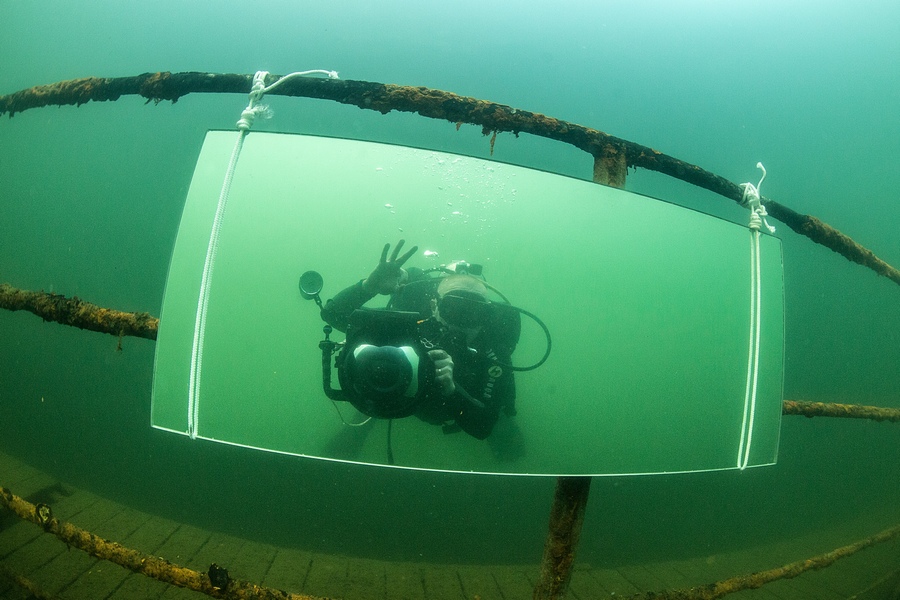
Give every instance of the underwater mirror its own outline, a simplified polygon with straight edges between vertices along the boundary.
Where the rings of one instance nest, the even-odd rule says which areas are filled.
[[[443,471],[546,475],[642,474],[727,469],[775,463],[781,414],[783,357],[783,277],[780,239],[764,234],[760,241],[760,345],[756,393],[748,393],[748,349],[750,345],[750,234],[747,228],[658,200],[572,178],[491,161],[401,146],[313,136],[251,133],[246,137],[214,243],[210,243],[220,193],[238,133],[208,132],[195,169],[170,266],[159,329],[153,387],[152,426],[173,432],[256,449],[324,459]],[[336,328],[325,343],[319,307],[308,300],[320,292],[322,303],[368,276],[378,264],[385,242],[393,249],[401,237],[407,241],[400,254],[419,246],[404,266],[415,278],[442,278],[462,261],[488,285],[457,295],[456,304],[440,302],[450,316],[479,320],[468,333],[408,312],[369,311],[355,314],[352,340]],[[444,348],[453,356],[452,389],[440,378],[429,350]],[[493,326],[514,330],[493,344],[508,351],[492,353],[477,340]],[[541,324],[552,334],[552,351],[545,362],[533,370],[513,371],[541,362],[549,343]],[[390,296],[378,295],[365,306],[383,310]],[[438,282],[421,283],[431,294]]]

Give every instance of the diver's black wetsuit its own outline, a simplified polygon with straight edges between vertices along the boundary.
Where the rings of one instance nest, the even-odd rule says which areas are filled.
[[[461,429],[476,438],[483,439],[489,437],[502,409],[509,416],[515,415],[515,383],[512,370],[503,365],[511,365],[511,355],[517,343],[521,326],[518,312],[499,303],[491,303],[490,318],[469,347],[463,333],[456,334],[443,328],[438,343],[452,358],[454,366],[454,381],[458,390],[446,397],[438,389],[429,390],[415,413],[417,417],[429,423],[442,425],[447,433]],[[394,310],[419,312],[424,320],[432,317],[431,300],[436,297],[436,289],[441,277],[429,278],[410,268],[411,281],[400,288],[391,298],[388,307]],[[326,303],[321,313],[322,318],[336,329],[346,332],[350,315],[376,295],[364,291],[361,281],[340,292]],[[472,398],[467,399],[460,387]]]

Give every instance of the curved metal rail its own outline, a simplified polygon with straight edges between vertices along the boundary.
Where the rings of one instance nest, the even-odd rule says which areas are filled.
[[[334,101],[385,114],[392,111],[413,112],[425,117],[444,120],[458,124],[467,123],[481,126],[484,135],[492,134],[491,147],[498,132],[527,133],[570,144],[594,156],[594,181],[618,187],[624,186],[628,167],[656,171],[739,202],[743,194],[740,186],[720,176],[646,146],[612,136],[601,131],[533,112],[435,89],[349,80],[295,78],[286,81],[270,93],[275,95],[298,96]],[[174,102],[191,93],[250,93],[253,75],[188,72],[176,73],[158,72],[129,77],[107,78],[82,78],[33,87],[0,97],[0,114],[14,115],[29,109],[52,105],[81,105],[91,101],[113,101],[127,95],[138,95],[156,103],[166,100]],[[763,201],[770,216],[782,222],[796,232],[889,279],[900,285],[900,271],[849,237],[813,216],[798,213],[764,196]],[[276,82],[281,76],[269,74],[266,79],[266,85]]]

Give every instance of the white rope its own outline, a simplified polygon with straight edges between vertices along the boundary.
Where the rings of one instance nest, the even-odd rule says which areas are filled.
[[[338,73],[335,71],[319,70],[307,70],[309,71],[295,72],[284,76],[269,86],[264,88],[263,94],[268,93],[286,81],[293,78],[318,74],[324,75],[331,79],[339,79]]]
[[[760,226],[764,224],[768,231],[773,235],[776,229],[769,225],[765,219],[768,215],[764,207],[761,203],[761,198],[759,189],[767,174],[766,170],[762,163],[758,161],[757,166],[762,171],[762,175],[756,187],[751,183],[743,183],[739,185],[743,190],[742,198],[740,202],[741,205],[751,210],[750,222],[749,226],[751,230],[759,231]]]
[[[766,171],[762,163],[757,163],[757,168],[762,169],[762,176],[756,186],[751,183],[740,184],[743,190],[741,205],[749,207],[751,212],[749,226],[751,236],[750,241],[750,325],[748,365],[741,433],[737,462],[737,467],[742,470],[748,466],[754,425],[758,382],[761,317],[761,280],[760,257],[760,227],[764,224],[771,234],[776,230],[765,221],[767,214],[760,200],[759,188],[766,176]]]
[[[239,134],[231,156],[220,193],[212,226],[201,282],[193,337],[189,386],[188,411],[188,435],[195,440],[199,431],[199,412],[202,360],[211,280],[217,252],[221,227],[234,174],[244,141],[258,115],[267,118],[272,115],[268,107],[259,103],[265,94],[290,78],[315,74],[322,74],[334,79],[339,78],[336,71],[312,70],[293,73],[281,78],[268,87],[265,86],[266,71],[258,71],[254,76],[248,105],[242,112],[241,117],[236,124]]]

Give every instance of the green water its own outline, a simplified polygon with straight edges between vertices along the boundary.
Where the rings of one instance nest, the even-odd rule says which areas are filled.
[[[755,161],[762,160],[769,171],[762,193],[836,226],[894,265],[900,264],[898,184],[900,72],[896,28],[900,10],[889,2],[865,2],[846,7],[775,3],[639,3],[620,8],[590,4],[494,8],[477,3],[329,3],[328,10],[285,3],[266,4],[259,18],[242,22],[243,5],[186,10],[179,5],[94,3],[29,5],[11,1],[0,24],[0,93],[76,77],[132,75],[152,70],[281,73],[312,68],[336,69],[346,78],[435,87],[559,117],[657,148],[738,182],[756,180]],[[126,338],[119,353],[114,338],[42,322],[30,314],[0,312],[0,447],[66,480],[152,512],[260,539],[361,556],[460,562],[533,562],[539,559],[554,480],[403,472],[298,459],[185,439],[149,428],[153,342]],[[206,129],[231,129],[247,99],[236,96],[196,96],[154,106],[132,97],[109,103],[30,110],[0,124],[0,282],[79,296],[103,306],[159,314],[169,260],[190,178]],[[900,449],[897,425],[790,417],[783,420],[778,466],[735,472],[595,480],[579,557],[595,565],[707,554],[827,527],[861,513],[871,514],[873,531],[898,522]],[[779,226],[785,257],[785,398],[900,406],[900,291],[897,286]],[[395,114],[386,116],[309,100],[273,98],[274,119],[257,125],[261,130],[315,133],[397,142],[486,157],[490,146],[478,129]],[[556,143],[502,134],[496,139],[495,158],[581,177],[590,176],[590,157]],[[747,216],[731,202],[651,173],[630,173],[627,187],[742,223]],[[347,234],[338,223],[316,223],[339,239]],[[548,318],[570,319],[563,309]]]

